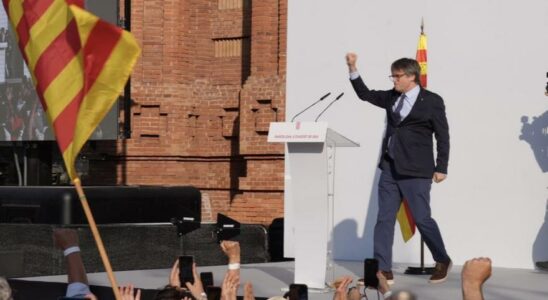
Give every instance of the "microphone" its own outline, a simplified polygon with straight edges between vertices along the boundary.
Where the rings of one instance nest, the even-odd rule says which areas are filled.
[[[343,92],[337,96],[336,99],[331,102],[326,108],[322,110],[318,116],[316,117],[315,122],[317,122],[317,121],[320,117],[330,106],[341,98],[344,94],[344,92]]]
[[[332,93],[330,92],[329,92],[323,96],[318,100],[300,112],[295,115],[291,120],[292,123],[294,121],[296,117],[300,115],[326,98]]]

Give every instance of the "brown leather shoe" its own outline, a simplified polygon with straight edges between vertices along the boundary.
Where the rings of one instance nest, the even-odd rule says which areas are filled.
[[[431,283],[441,283],[445,281],[446,281],[449,272],[452,266],[452,262],[450,259],[448,263],[443,263],[437,262],[435,266],[435,269],[429,281]]]
[[[548,271],[548,261],[538,261],[540,262],[536,262],[536,266],[539,270]]]
[[[386,279],[388,284],[391,285],[395,284],[394,283],[394,277],[392,271],[382,271],[381,269],[381,272]]]

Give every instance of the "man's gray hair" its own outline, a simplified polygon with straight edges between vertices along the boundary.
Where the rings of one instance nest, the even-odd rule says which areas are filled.
[[[419,64],[415,59],[407,58],[402,58],[393,62],[391,66],[391,71],[403,71],[407,76],[415,75],[415,80],[414,80],[419,86],[420,84],[420,75],[421,69]]]
[[[0,300],[12,300],[12,294],[11,289],[6,279],[2,277],[0,277]]]

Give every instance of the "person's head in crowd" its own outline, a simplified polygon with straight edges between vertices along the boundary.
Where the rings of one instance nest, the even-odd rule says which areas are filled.
[[[417,299],[416,296],[409,292],[405,291],[399,291],[392,294],[392,296],[388,299],[393,300],[415,300]]]
[[[184,298],[185,296],[187,297],[189,296],[188,292],[186,292],[177,287],[172,286],[168,285],[157,293],[154,299],[155,300],[180,300]]]
[[[10,287],[6,279],[2,277],[0,277],[0,300],[12,300],[12,292]]]

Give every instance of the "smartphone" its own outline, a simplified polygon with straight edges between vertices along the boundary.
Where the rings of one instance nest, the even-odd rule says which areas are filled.
[[[222,293],[221,287],[212,286],[208,286],[205,288],[208,300],[220,300],[221,298],[221,291]]]
[[[186,282],[190,282],[192,284],[194,283],[194,279],[192,267],[193,265],[193,256],[180,256],[179,259],[179,275],[181,286],[184,287]]]
[[[378,269],[378,260],[376,259],[365,259],[364,262],[364,285],[367,287],[377,288],[379,284],[379,283],[376,273],[377,275]]]
[[[214,284],[213,273],[211,272],[201,272],[200,275],[200,277],[203,287],[213,286]]]
[[[289,290],[289,300],[308,300],[308,292],[307,285],[303,284],[291,284]]]

